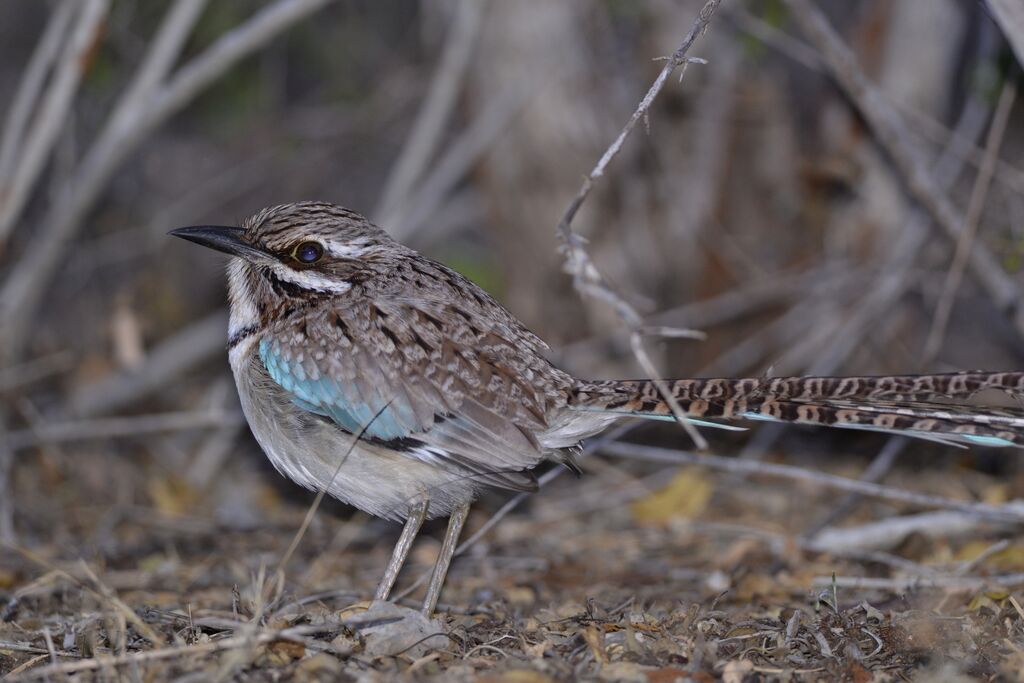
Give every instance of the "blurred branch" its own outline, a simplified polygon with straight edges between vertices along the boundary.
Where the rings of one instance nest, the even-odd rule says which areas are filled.
[[[891,469],[910,440],[906,437],[892,436],[887,440],[885,445],[861,475],[859,480],[873,483],[879,483]],[[864,497],[857,493],[849,493],[831,507],[824,517],[810,525],[802,535],[805,540],[812,540],[852,512]]]
[[[212,383],[203,402],[202,409],[220,413],[225,417],[222,423],[205,437],[192,454],[184,476],[189,483],[199,489],[208,491],[214,487],[224,463],[231,452],[233,446],[246,423],[239,410],[239,402],[233,381],[227,376],[222,376]]]
[[[226,309],[221,309],[192,325],[166,340],[148,354],[143,365],[139,369],[123,371],[101,381],[80,387],[73,392],[68,400],[69,412],[82,418],[115,410],[152,393],[164,389],[184,371],[205,360],[224,348],[228,315]]]
[[[852,549],[871,550],[891,549],[898,546],[912,534],[926,534],[930,536],[949,539],[966,535],[976,539],[983,531],[978,527],[985,522],[983,519],[966,516],[959,512],[939,511],[892,517],[851,527],[823,529],[813,540],[814,545],[826,553],[834,550],[847,551]]]
[[[617,442],[602,446],[600,452],[620,457],[663,463],[691,464],[718,470],[747,475],[760,475],[806,482],[836,490],[854,492],[870,497],[901,502],[922,507],[953,510],[995,521],[1024,524],[1024,502],[999,506],[966,502],[838,476],[794,466],[697,453],[624,442]]]
[[[899,114],[890,106],[860,68],[853,54],[834,30],[822,12],[809,0],[786,0],[796,21],[822,56],[830,72],[856,106],[871,128],[885,153],[890,157],[901,174],[911,194],[931,216],[950,240],[957,243],[964,228],[964,222],[947,195],[935,184],[928,171],[929,165],[917,149],[910,142],[911,136]],[[979,244],[970,253],[970,264],[974,277],[988,294],[1000,312],[1009,317],[1019,334],[1024,335],[1024,311],[1021,307],[1022,294],[1013,279],[1009,277],[986,246]]]
[[[433,165],[429,175],[412,194],[404,199],[402,209],[391,222],[385,223],[392,235],[398,239],[410,237],[441,208],[446,197],[466,176],[480,159],[509,127],[513,119],[521,113],[533,94],[517,87],[505,90],[499,96],[492,99],[476,117],[446,149],[444,153]]]
[[[823,72],[827,68],[816,51],[795,37],[768,23],[745,8],[730,5],[725,16],[736,23],[739,28],[762,41],[796,62],[815,72]],[[925,112],[912,105],[888,98],[884,92],[878,92],[879,97],[886,98],[888,102],[910,120],[911,131],[932,142],[947,147],[954,145],[953,149],[972,165],[980,168],[984,162],[985,152],[971,139],[948,127]],[[993,179],[1020,194],[1024,194],[1024,171],[1003,159],[996,158],[997,171]],[[995,59],[994,54],[989,57]]]
[[[91,147],[72,178],[63,200],[53,205],[42,220],[31,250],[23,254],[0,287],[0,347],[8,360],[20,356],[27,334],[27,325],[43,296],[68,244],[120,165],[148,133],[189,102],[241,59],[264,45],[281,32],[326,5],[332,0],[279,0],[225,35],[166,80],[164,78],[205,0],[179,0],[167,14],[151,50],[126,93],[118,103],[106,126]]]
[[[886,590],[904,594],[927,588],[941,589],[945,591],[978,591],[990,586],[1013,588],[1024,583],[1024,573],[996,575],[983,577],[969,576],[917,576],[888,578],[866,577],[826,576],[813,577],[812,585],[817,588],[848,588],[854,590]]]
[[[926,212],[916,207],[900,230],[898,240],[887,252],[877,276],[871,279],[872,286],[866,295],[861,295],[849,313],[835,318],[836,324],[830,326],[819,338],[825,340],[824,349],[804,353],[804,358],[814,358],[813,362],[804,362],[798,371],[821,375],[834,374],[864,342],[865,337],[877,327],[879,318],[892,309],[916,279],[914,266],[929,237]],[[952,134],[946,136],[945,146],[932,167],[936,184],[946,192],[954,185],[964,170],[966,157],[963,148],[970,146],[981,134],[989,118],[990,110],[986,103],[976,97],[970,97],[964,104]],[[743,458],[756,458],[767,450],[784,431],[784,425],[773,424],[764,426],[744,450]],[[826,301],[829,310],[835,309],[835,305]]]
[[[41,425],[35,428],[12,431],[5,435],[7,448],[15,451],[40,445],[60,442],[90,440],[178,431],[200,428],[238,426],[244,421],[240,412],[216,409],[205,409],[198,411],[191,411],[113,418],[79,420]]]
[[[0,395],[71,369],[75,365],[75,356],[71,351],[61,351],[17,365],[5,368],[0,368]]]
[[[36,106],[43,85],[60,48],[67,40],[66,35],[75,11],[80,6],[74,3],[61,3],[52,14],[25,71],[11,105],[0,142],[0,179],[6,180],[11,174],[15,156],[26,137],[25,129]]]
[[[455,15],[443,52],[426,98],[418,114],[403,148],[388,177],[378,205],[373,214],[380,224],[389,226],[400,221],[410,191],[421,176],[440,145],[443,132],[453,110],[472,55],[487,4],[486,0],[460,0],[455,9]]]
[[[572,231],[572,222],[598,180],[605,172],[609,164],[619,153],[624,143],[642,119],[646,120],[649,109],[674,71],[692,61],[701,61],[687,57],[688,50],[707,30],[711,19],[721,0],[708,0],[682,42],[672,55],[665,60],[665,65],[617,137],[607,149],[588,175],[557,226],[557,231],[562,241],[561,249],[565,257],[565,271],[573,277],[574,286],[580,293],[608,303],[631,332],[630,339],[632,349],[641,368],[652,380],[680,423],[701,451],[707,449],[707,442],[687,419],[683,411],[663,380],[643,346],[643,338],[639,331],[643,326],[643,319],[635,309],[608,286],[584,247],[585,240]]]
[[[987,0],[988,7],[995,21],[1000,27],[1004,36],[1013,49],[1018,64],[1024,69],[1024,6],[1017,0]]]
[[[65,3],[56,9],[29,66],[5,127],[0,167],[0,245],[5,243],[22,211],[63,127],[79,84],[89,62],[88,55],[98,39],[109,7],[109,0],[88,0],[82,3]],[[60,63],[56,65],[49,87],[37,115],[31,118],[32,126],[26,130],[41,81],[51,57],[51,42],[57,43],[65,37],[65,27],[70,20],[69,11],[80,10],[74,18],[72,33],[68,38]]]
[[[15,543],[14,514],[14,498],[11,477],[13,473],[13,452],[9,446],[6,437],[0,442],[0,543]],[[6,432],[6,417],[0,413],[0,433]]]
[[[995,170],[996,162],[1016,96],[1016,82],[1011,78],[1004,84],[988,134],[985,157],[978,174],[968,203],[965,228],[957,241],[951,264],[944,283],[923,353],[926,363],[936,355],[942,344],[957,292],[961,283],[966,264],[975,241],[988,192]]]

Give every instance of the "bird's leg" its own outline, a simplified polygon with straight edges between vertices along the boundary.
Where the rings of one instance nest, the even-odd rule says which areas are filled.
[[[456,508],[452,512],[440,552],[432,573],[423,606],[422,611],[428,618],[432,615],[437,604],[463,526],[468,515],[470,504],[465,504]]]
[[[395,545],[390,559],[374,597],[375,600],[387,600],[415,539],[427,515],[429,501],[425,499],[411,507],[404,527],[398,540]]]

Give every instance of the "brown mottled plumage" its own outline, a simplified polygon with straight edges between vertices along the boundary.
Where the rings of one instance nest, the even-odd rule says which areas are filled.
[[[671,412],[651,381],[588,381],[575,379],[546,360],[547,345],[479,287],[452,270],[400,244],[358,214],[330,204],[306,202],[263,209],[238,228],[208,226],[180,229],[173,234],[231,254],[229,356],[246,417],[258,441],[280,471],[308,488],[321,489],[376,516],[408,520],[376,596],[386,598],[423,518],[451,514],[449,531],[423,606],[432,611],[468,506],[484,485],[526,491],[536,487],[532,469],[547,458],[575,467],[572,456],[580,440],[624,416],[669,417]],[[1024,394],[1024,373],[975,373],[945,375],[835,378],[688,379],[669,382],[673,395],[692,418],[762,419],[888,431],[949,441],[998,445],[1024,444],[1024,413],[1016,409],[977,408],[965,400],[985,388]]]

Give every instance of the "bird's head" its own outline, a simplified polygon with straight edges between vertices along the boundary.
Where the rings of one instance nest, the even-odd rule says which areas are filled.
[[[277,309],[295,299],[303,300],[343,294],[366,272],[367,266],[384,258],[398,246],[386,233],[362,216],[336,205],[318,202],[301,202],[267,208],[246,219],[240,227],[212,226],[195,226],[173,230],[170,234],[234,256],[229,267],[229,284],[233,303],[251,302],[261,311]]]

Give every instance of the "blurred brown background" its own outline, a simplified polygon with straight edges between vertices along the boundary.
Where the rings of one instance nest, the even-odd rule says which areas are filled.
[[[476,279],[551,343],[559,363],[581,376],[639,376],[620,324],[605,304],[580,297],[562,270],[555,226],[580,182],[627,119],[662,64],[652,58],[672,52],[699,9],[693,2],[405,2],[177,3],[4,3],[0,9],[0,101],[8,102],[2,259],[4,366],[1,382],[16,447],[30,432],[75,419],[182,411],[181,426],[210,406],[235,414],[224,349],[222,259],[169,240],[165,231],[188,224],[235,223],[266,205],[313,198],[337,202],[368,214],[401,239]],[[940,346],[923,354],[954,247],[909,196],[900,174],[780,2],[728,2],[693,53],[709,63],[688,66],[683,84],[672,83],[575,220],[607,282],[654,323],[700,328],[709,338],[649,343],[667,376],[879,372],[1020,368],[1020,332],[967,271]],[[822,4],[865,72],[899,114],[938,189],[964,214],[977,179],[989,126],[1002,90],[1016,77],[1011,53],[984,5],[952,0]],[[192,442],[210,438],[203,428],[110,441],[76,440],[56,453],[17,447],[12,499],[29,508],[61,477],[80,470],[104,492],[125,468],[148,467],[205,481],[229,460],[258,461],[243,429],[231,428],[231,442],[201,467]],[[1015,166],[1024,143],[1019,112],[1012,111],[997,151],[1001,160],[981,198],[977,237],[1016,286],[1024,242],[1024,173]],[[180,56],[170,59],[152,93],[204,58],[223,71],[180,100],[160,124],[134,126],[159,95],[133,93],[158,33],[178,20]],[[281,8],[294,9],[236,61],[209,59],[225,42]],[[39,66],[54,68],[19,130],[16,106]],[[79,67],[76,84],[55,96],[66,62]]]
[[[292,495],[298,515],[308,499],[277,480],[240,422],[226,360],[223,259],[166,237],[168,229],[191,224],[235,224],[264,206],[312,198],[335,202],[365,213],[400,239],[475,279],[550,343],[558,363],[582,377],[640,376],[619,319],[604,304],[580,297],[563,269],[555,227],[583,179],[632,113],[651,82],[692,23],[702,3],[659,0],[376,2],[366,1],[186,2],[8,0],[0,4],[0,95],[4,119],[0,155],[0,429],[0,537],[59,556],[111,561],[155,549],[144,520],[168,515],[223,531],[267,525],[266,510]],[[1024,111],[1014,103],[1020,70],[988,5],[970,0],[823,0],[817,2],[875,90],[852,99],[832,79],[829,61],[788,2],[773,0],[726,1],[690,54],[708,62],[688,65],[681,85],[674,76],[573,222],[608,283],[653,324],[705,330],[707,341],[649,339],[648,347],[665,376],[888,373],[1024,367],[1016,296],[1024,252]],[[718,439],[722,453],[757,452],[781,458],[810,431],[759,431],[754,438]],[[957,225],[971,233],[962,281],[950,276],[955,244],[920,193],[947,202]],[[816,452],[874,453],[883,437],[818,437]],[[897,148],[861,115],[863,100],[878,102],[897,126]],[[675,430],[661,430],[649,437],[684,449],[691,444]],[[908,149],[925,173],[916,189],[903,164]],[[1010,477],[1016,467],[979,458],[970,464]],[[123,519],[143,520],[139,538],[119,536]]]

